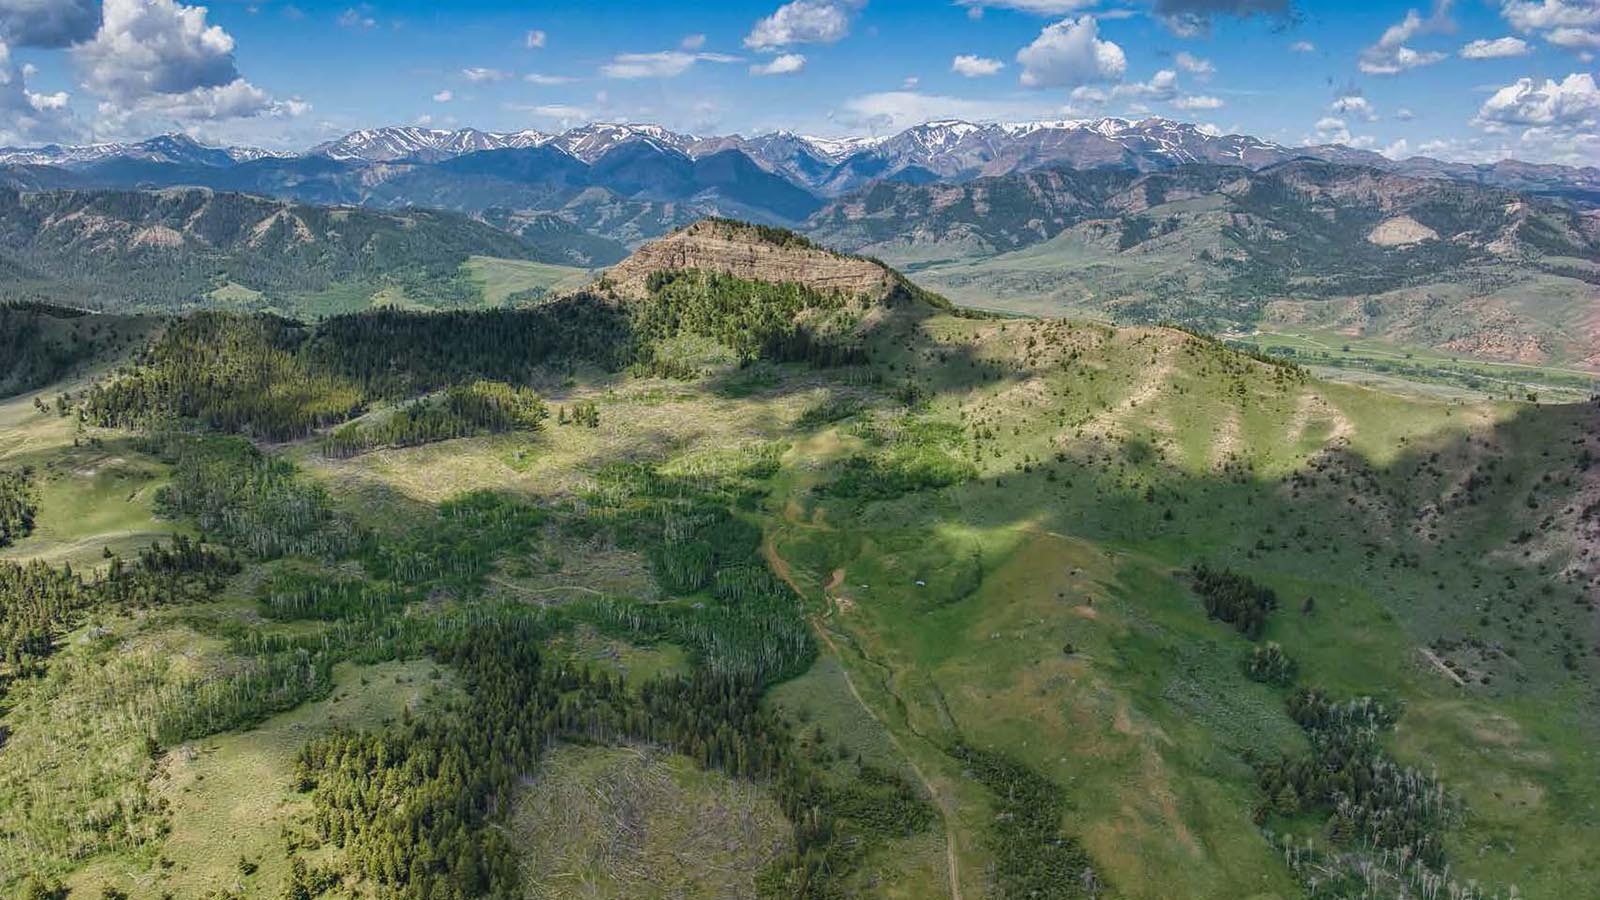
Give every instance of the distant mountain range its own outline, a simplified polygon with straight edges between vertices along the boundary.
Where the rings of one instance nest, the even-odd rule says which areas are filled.
[[[210,148],[181,135],[165,135],[141,143],[0,150],[0,182],[19,189],[206,186],[308,202],[391,207],[428,206],[481,215],[492,209],[553,213],[588,231],[633,244],[709,214],[797,226],[825,203],[877,183],[953,183],[1053,168],[1158,172],[1203,162],[1259,170],[1304,158],[1370,167],[1387,173],[1459,181],[1563,198],[1582,206],[1600,206],[1600,168],[1526,164],[1512,160],[1478,166],[1417,157],[1401,161],[1341,145],[1291,147],[1160,118],[1104,119],[983,125],[953,120],[929,122],[883,138],[822,139],[787,132],[709,137],[681,134],[654,125],[592,124],[558,134],[390,127],[357,131],[299,154],[278,154],[247,148]]]

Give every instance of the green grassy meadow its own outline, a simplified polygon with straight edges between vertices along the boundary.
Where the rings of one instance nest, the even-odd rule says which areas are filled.
[[[468,279],[480,287],[484,304],[491,306],[503,305],[513,295],[533,292],[540,294],[563,288],[578,288],[589,280],[588,271],[580,268],[527,261],[478,256],[473,256],[464,264],[463,269]]]

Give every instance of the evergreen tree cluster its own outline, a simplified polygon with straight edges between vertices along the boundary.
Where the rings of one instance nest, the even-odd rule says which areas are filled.
[[[0,547],[8,546],[25,537],[32,532],[38,508],[38,501],[32,470],[0,470]]]
[[[352,422],[338,428],[322,440],[322,453],[333,458],[346,458],[378,448],[414,446],[475,435],[537,430],[549,414],[543,402],[531,389],[495,382],[478,380],[468,384],[450,387],[440,396],[421,399],[407,404],[388,417],[375,423]]]
[[[1252,640],[1258,640],[1262,635],[1270,612],[1279,606],[1278,597],[1272,589],[1245,576],[1226,570],[1213,569],[1202,563],[1195,563],[1190,572],[1195,589],[1201,595],[1208,616],[1231,624],[1242,634]]]
[[[92,321],[81,311],[32,302],[0,303],[0,397],[22,392],[58,381],[75,367],[91,359],[113,341],[114,329],[97,320]]]
[[[558,421],[560,425],[572,425],[598,429],[600,420],[598,406],[593,400],[586,400],[574,404],[570,409],[565,406],[560,407]]]
[[[858,765],[847,777],[830,771],[822,737],[805,742],[763,697],[767,685],[804,670],[816,652],[793,593],[767,570],[758,553],[759,532],[733,511],[757,501],[782,449],[765,445],[701,467],[619,466],[602,479],[593,514],[574,519],[573,528],[611,528],[677,577],[690,596],[654,605],[601,601],[549,608],[486,600],[479,592],[495,559],[533,554],[549,524],[550,511],[501,494],[479,491],[440,505],[434,517],[399,535],[358,534],[293,468],[236,438],[156,434],[149,442],[174,465],[173,484],[160,500],[163,511],[189,517],[249,555],[361,560],[367,577],[331,576],[297,564],[277,572],[261,589],[259,611],[268,622],[321,622],[319,629],[227,627],[222,635],[241,657],[237,664],[169,686],[153,701],[152,748],[251,725],[329,692],[336,663],[431,657],[458,673],[461,692],[441,706],[376,731],[334,733],[303,748],[296,777],[312,801],[314,836],[291,836],[291,846],[330,842],[344,851],[317,869],[298,866],[286,889],[308,897],[344,878],[366,879],[388,897],[519,896],[518,854],[498,825],[519,783],[553,742],[646,741],[684,753],[699,765],[768,784],[795,826],[793,849],[759,877],[770,894],[831,898],[875,845],[931,827],[934,812],[905,779]],[[639,642],[672,639],[690,650],[694,671],[629,688],[620,678],[544,656],[543,640],[581,621]],[[143,554],[136,567],[114,564],[109,580],[124,581],[135,568],[151,580],[199,568],[219,579],[237,571],[237,563],[181,538]],[[57,630],[89,604],[75,576],[36,566],[14,595],[27,600],[58,593]],[[689,564],[708,552],[710,568]]]
[[[763,359],[781,362],[802,362],[821,367],[859,364],[866,358],[863,350],[844,335],[844,325],[849,323],[847,294],[818,292],[800,284],[751,281],[724,274],[699,270],[654,272],[647,281],[650,299],[634,304],[633,313],[640,363],[649,370],[653,357],[651,350],[656,342],[682,334],[705,336],[735,351],[742,363]]]
[[[351,420],[378,402],[402,402],[438,390],[467,390],[440,403],[420,399],[393,422],[364,435],[369,426],[334,434],[327,441],[331,455],[350,455],[375,446],[402,445],[518,426],[516,406],[530,401],[506,394],[527,387],[542,374],[588,364],[613,371],[633,363],[644,371],[676,376],[694,373],[656,370],[656,344],[684,333],[710,338],[734,350],[745,363],[759,358],[824,366],[860,364],[866,356],[845,333],[852,318],[844,295],[816,292],[799,285],[747,281],[713,273],[686,271],[653,275],[649,298],[625,304],[585,292],[528,308],[423,313],[384,309],[331,317],[311,326],[272,315],[197,312],[174,321],[142,354],[137,365],[91,387],[81,399],[81,415],[102,427],[159,426],[172,422],[272,441],[294,440]]]
[[[530,309],[439,313],[434,314],[379,310],[337,317],[309,326],[277,317],[202,312],[177,320],[147,349],[137,367],[89,390],[82,403],[84,417],[97,426],[146,426],[174,420],[218,431],[242,433],[273,441],[296,439],[352,418],[377,401],[399,401],[444,388],[494,382],[525,386],[543,369],[587,362],[614,369],[626,362],[629,344],[626,315],[612,304],[585,294]],[[527,399],[490,388],[469,390],[456,411],[463,415],[516,419]]]
[[[165,604],[199,601],[217,589],[240,568],[236,558],[182,535],[175,535],[170,544],[155,543],[131,563],[113,556],[105,572],[86,579],[74,572],[70,566],[55,567],[36,559],[23,564],[0,559],[0,696],[11,681],[42,674],[44,661],[52,654],[60,637],[83,622],[83,617],[92,610],[130,611]]]
[[[1459,818],[1459,803],[1447,793],[1436,776],[1396,763],[1383,749],[1379,739],[1398,722],[1399,711],[1369,696],[1338,703],[1318,688],[1297,690],[1287,701],[1287,711],[1308,735],[1312,749],[1308,755],[1269,762],[1258,767],[1259,781],[1272,811],[1288,817],[1311,811],[1328,815],[1328,835],[1336,844],[1394,851],[1437,872],[1445,866],[1444,831]]]
[[[151,438],[152,449],[174,466],[171,481],[157,493],[157,509],[167,516],[193,519],[205,533],[258,559],[294,556],[328,559],[349,555],[361,545],[359,530],[335,511],[324,490],[297,478],[293,464],[264,453],[244,439],[164,433]]]
[[[1257,682],[1283,687],[1293,684],[1298,670],[1298,665],[1277,642],[1269,642],[1264,645],[1253,646],[1242,662],[1246,676]]]
[[[699,602],[643,605],[621,600],[602,600],[591,605],[602,627],[621,635],[671,641],[688,648],[707,671],[764,685],[802,673],[815,657],[815,645],[789,588],[772,575],[759,555],[760,531],[732,510],[755,502],[763,491],[760,481],[776,467],[776,454],[758,450],[737,470],[710,477],[666,473],[653,464],[612,464],[601,471],[596,489],[586,498],[591,524],[612,529],[621,544],[645,551],[663,588],[681,597],[706,597]]]
[[[91,423],[104,427],[158,426],[174,420],[220,431],[245,433],[269,440],[287,440],[350,418],[361,409],[365,398],[359,385],[341,374],[307,364],[299,350],[311,332],[306,326],[274,316],[244,316],[215,312],[202,312],[174,321],[144,353],[139,366],[106,382],[93,385],[82,401],[83,414]]]
[[[996,861],[995,877],[1005,898],[1095,898],[1104,888],[1093,868],[1089,855],[1076,840],[1063,832],[1063,821],[1068,807],[1062,789],[1027,766],[1003,754],[962,744],[953,747],[950,754],[961,762],[967,775],[987,788],[996,801],[995,827],[991,842]]]

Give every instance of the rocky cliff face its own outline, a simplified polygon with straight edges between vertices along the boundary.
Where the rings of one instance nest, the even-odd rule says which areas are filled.
[[[620,297],[641,298],[648,295],[648,280],[653,273],[696,269],[721,273],[748,280],[781,283],[798,283],[817,291],[844,293],[863,300],[876,300],[888,296],[900,282],[893,271],[871,260],[835,253],[788,232],[718,220],[708,220],[696,223],[642,247],[630,257],[608,271],[605,280]]]

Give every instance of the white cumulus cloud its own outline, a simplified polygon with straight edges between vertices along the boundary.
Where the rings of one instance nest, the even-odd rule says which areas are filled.
[[[9,46],[0,41],[0,145],[10,145],[72,141],[84,136],[83,124],[73,116],[67,107],[70,97],[65,92],[46,95],[29,90],[27,83],[30,73],[12,61]]]
[[[1117,85],[1112,92],[1115,97],[1133,97],[1155,101],[1169,101],[1177,95],[1177,76],[1175,70],[1160,70],[1154,74],[1148,82]]]
[[[1406,42],[1417,36],[1449,30],[1454,26],[1449,14],[1454,0],[1436,0],[1431,14],[1425,18],[1415,9],[1408,10],[1403,20],[1387,28],[1378,42],[1362,51],[1358,63],[1360,70],[1366,74],[1383,75],[1395,75],[1407,70],[1439,62],[1446,58],[1446,54],[1438,51],[1419,51],[1407,46]]]
[[[1331,104],[1330,111],[1336,115],[1340,115],[1358,118],[1368,121],[1374,121],[1377,117],[1376,111],[1372,105],[1365,97],[1358,95],[1346,95],[1338,98]]]
[[[975,55],[964,54],[955,56],[952,62],[951,71],[969,78],[985,77],[995,75],[1004,68],[1004,63],[999,60]]]
[[[1509,0],[1500,6],[1502,15],[1513,28],[1525,33],[1551,30],[1563,27],[1583,27],[1600,25],[1600,5],[1591,0]]]
[[[234,39],[219,26],[208,23],[206,8],[186,5],[170,0],[104,0],[101,25],[90,40],[75,45],[70,52],[82,70],[82,85],[106,99],[99,106],[103,120],[114,127],[125,127],[140,116],[162,120],[208,121],[259,116],[299,116],[310,107],[298,99],[279,101],[243,78],[234,62]]]
[[[622,79],[669,78],[681,75],[688,71],[698,62],[731,63],[743,61],[739,57],[715,53],[692,53],[676,50],[667,50],[648,53],[631,53],[619,54],[600,69],[607,78]]]
[[[1510,36],[1492,39],[1482,39],[1471,41],[1460,49],[1459,54],[1463,59],[1490,59],[1523,56],[1529,52],[1529,46],[1522,39]]]
[[[1203,95],[1188,95],[1173,100],[1171,104],[1174,108],[1187,111],[1219,109],[1226,104],[1218,97]]]
[[[744,46],[756,50],[772,50],[800,43],[834,43],[848,35],[854,17],[865,4],[865,0],[794,0],[781,6],[769,16],[758,21],[744,40]]]
[[[772,76],[798,73],[803,70],[807,59],[803,54],[788,53],[774,57],[769,63],[752,65],[750,69],[751,74],[759,76]]]
[[[1545,40],[1552,45],[1571,50],[1587,51],[1600,49],[1600,29],[1585,29],[1573,27],[1563,27],[1552,30],[1544,35]]]
[[[1175,57],[1175,61],[1178,67],[1203,79],[1215,73],[1215,65],[1209,60],[1198,57],[1186,51],[1180,51]]]
[[[1126,58],[1122,48],[1113,42],[1099,39],[1097,19],[1088,15],[1075,19],[1066,19],[1046,27],[1032,43],[1018,52],[1016,58],[1022,69],[1021,82],[1024,86],[1037,88],[1070,87],[1090,83],[1120,80],[1126,69]]]
[[[1572,73],[1559,82],[1549,78],[1542,83],[1530,78],[1523,78],[1498,90],[1482,104],[1474,123],[1484,127],[1527,126],[1571,131],[1595,129],[1600,123],[1600,92],[1593,75],[1586,73]]]

